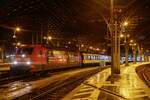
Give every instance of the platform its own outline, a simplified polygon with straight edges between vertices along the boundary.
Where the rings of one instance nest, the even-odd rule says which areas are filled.
[[[147,63],[140,63],[138,64],[131,64],[130,66],[126,67],[121,66],[121,74],[116,77],[110,77],[111,71],[111,69],[109,68],[102,71],[91,77],[85,81],[79,86],[76,88],[63,98],[63,100],[150,100],[150,88],[140,79],[135,71],[135,68],[138,66]]]
[[[10,69],[10,64],[8,63],[0,63],[0,72],[7,71],[11,70]]]

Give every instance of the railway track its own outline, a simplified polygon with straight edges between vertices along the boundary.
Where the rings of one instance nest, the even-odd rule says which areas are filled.
[[[57,100],[59,98],[61,98],[77,86],[81,84],[86,78],[94,74],[100,70],[97,70],[98,67],[93,67],[95,68],[87,68],[88,69],[86,72],[86,68],[74,69],[64,70],[54,72],[50,72],[47,74],[39,75],[25,76],[19,76],[2,79],[0,80],[0,89],[2,92],[6,90],[14,89],[12,86],[17,86],[14,84],[18,84],[21,89],[28,88],[32,87],[31,88],[31,91],[27,93],[13,98],[13,99],[18,100],[41,100],[41,98],[44,98],[50,100],[52,99],[49,98],[53,98],[52,100]],[[36,85],[31,83],[37,81],[38,81],[39,84],[39,80],[47,79],[45,78],[53,78],[54,80],[51,80],[51,84],[49,84],[39,89],[33,88]],[[62,73],[66,75],[69,78],[66,78],[61,75]],[[62,76],[62,78],[57,77],[57,81],[56,79],[55,81],[55,76]],[[15,92],[11,92],[11,96],[13,94],[19,90],[15,91],[13,90]],[[101,68],[101,71],[102,70],[109,67],[103,67],[105,68]],[[73,75],[74,73],[75,71],[76,75]],[[7,89],[8,86],[11,89]],[[78,71],[80,71],[81,70],[80,74]],[[5,92],[8,93],[9,96],[9,92]],[[7,97],[7,95],[3,97]],[[6,89],[3,89],[4,88],[6,88]],[[85,73],[84,71],[85,69]],[[69,74],[73,74],[71,75]],[[1,86],[2,88],[1,90]],[[7,84],[8,82],[8,85]]]
[[[141,66],[137,68],[136,67],[136,71],[141,79],[150,87],[150,77],[149,79],[150,75],[149,73],[150,69],[149,67],[150,65],[144,65],[142,66]]]
[[[0,78],[0,85],[9,84],[7,83],[18,81],[27,81],[38,80],[40,78],[50,77],[50,76],[58,74],[63,72],[67,72],[72,70],[83,69],[80,67],[76,67],[78,68],[72,68],[58,69],[54,69],[44,72],[38,72],[33,74],[21,75],[16,76],[12,75],[12,77],[10,73],[11,72],[5,73],[5,76]]]
[[[26,76],[14,76],[12,77],[8,77],[0,79],[0,85],[2,85],[12,82],[17,81],[25,77]]]
[[[33,90],[35,91],[31,93],[20,97],[15,99],[16,100],[42,100],[40,99],[49,100],[56,100],[60,99],[64,96],[69,92],[75,88],[75,87],[79,85],[85,80],[92,75],[100,71],[96,69],[97,70],[83,72],[79,74],[77,74],[63,80],[52,82],[54,83],[50,84],[47,86],[39,90]]]

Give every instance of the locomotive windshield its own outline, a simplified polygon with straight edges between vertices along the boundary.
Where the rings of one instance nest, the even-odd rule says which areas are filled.
[[[32,54],[33,48],[31,47],[27,48],[17,48],[16,50],[16,54],[20,55],[21,54],[28,54],[26,55]]]

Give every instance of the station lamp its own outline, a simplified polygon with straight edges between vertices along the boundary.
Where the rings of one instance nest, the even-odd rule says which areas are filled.
[[[15,31],[20,31],[20,28],[18,27],[16,27]]]
[[[21,29],[18,27],[16,27],[14,31],[13,39],[14,38],[15,40],[16,36],[16,32],[19,32]]]
[[[91,47],[90,45],[89,49],[93,49],[92,45]]]
[[[133,40],[130,40],[130,43],[133,43]]]
[[[52,37],[50,36],[49,35],[47,39],[49,40],[52,40]]]
[[[134,43],[134,47],[135,46],[138,44]]]
[[[128,22],[126,20],[123,24],[123,26],[128,26]]]
[[[125,36],[122,34],[120,34],[120,37],[123,38]]]
[[[19,42],[18,41],[17,46],[20,46],[22,44]]]
[[[81,43],[81,47],[84,47],[83,43],[82,45]]]

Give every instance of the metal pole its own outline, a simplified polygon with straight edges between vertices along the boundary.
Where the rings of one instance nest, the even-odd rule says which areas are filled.
[[[16,29],[13,34],[13,36],[15,47],[17,45],[16,34]]]
[[[32,44],[34,44],[34,36],[32,32]]]
[[[138,53],[140,60],[141,63],[142,61],[142,46],[138,45]]]
[[[115,65],[113,66],[118,67],[117,64],[118,66],[118,59],[117,61],[118,55],[117,57],[118,53],[117,51],[118,47],[118,43],[117,45],[118,37],[117,39],[118,35],[117,37],[118,34],[117,29],[117,21],[115,21],[115,33],[114,31],[115,35],[114,33],[115,37],[114,45],[115,49],[114,47],[115,51],[114,50],[115,59],[114,57],[115,61]]]
[[[110,16],[111,16],[110,20],[111,28],[110,26],[111,39],[111,75],[115,74],[114,73],[114,42],[113,44],[114,40],[114,36],[113,25],[113,0],[111,0],[110,4],[111,2],[111,9]]]
[[[143,56],[143,47],[141,45],[141,49],[140,52],[141,50],[140,61],[143,62],[143,58],[142,60]]]
[[[41,39],[40,37],[41,41],[41,45],[43,42],[43,23],[41,23]]]
[[[38,33],[36,33],[36,44],[38,44]]]
[[[118,32],[118,62],[119,72],[120,74],[120,32]]]
[[[117,23],[117,22],[116,20],[114,24],[114,16],[113,12],[114,8],[113,0],[111,0],[111,21],[110,19],[111,25],[111,30],[110,28],[111,36],[111,48],[112,46],[111,51],[112,60],[111,64],[112,62],[111,67],[111,73],[112,75],[119,74],[120,74],[120,38],[119,40],[120,36],[118,39],[118,31],[117,26],[118,28]]]
[[[125,47],[125,66],[126,66],[130,65],[128,63],[128,56],[129,46],[127,41],[126,40]]]
[[[134,45],[133,50],[133,63],[136,64],[136,47]]]
[[[119,40],[120,37],[118,32],[118,28],[117,24],[118,26],[117,21],[115,21],[115,41],[114,46],[115,44],[114,48],[115,46],[114,56],[115,54],[114,58],[115,56],[114,61],[115,63],[114,68],[115,66],[114,70],[115,74],[120,74],[120,48],[119,50],[120,46],[120,38]]]
[[[2,60],[4,63],[4,48],[2,48]]]

